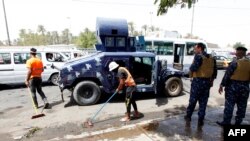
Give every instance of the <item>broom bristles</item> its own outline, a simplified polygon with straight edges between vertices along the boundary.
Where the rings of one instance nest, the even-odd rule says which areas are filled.
[[[35,115],[30,118],[33,119],[45,116],[46,115],[42,113],[42,114]]]

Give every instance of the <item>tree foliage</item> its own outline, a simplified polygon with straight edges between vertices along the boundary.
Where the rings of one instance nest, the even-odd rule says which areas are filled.
[[[195,5],[195,3],[199,1],[197,0],[155,0],[154,4],[158,4],[157,16],[158,15],[162,15],[167,13],[169,8],[171,8],[175,6],[180,5],[181,8],[185,8],[186,7],[191,8],[194,3]]]
[[[36,46],[45,45],[66,44],[75,44],[80,47],[85,48],[92,48],[97,41],[95,34],[95,31],[91,31],[87,28],[85,28],[83,32],[82,32],[77,36],[73,36],[69,29],[67,28],[60,32],[56,31],[47,31],[45,27],[42,25],[38,25],[37,29],[34,31],[30,29],[20,29],[19,32],[19,36],[18,38],[13,40],[11,44],[15,46],[15,45],[20,46]],[[129,35],[132,36],[147,35],[147,33],[151,31],[151,32],[159,30],[159,28],[152,26],[147,25],[143,25],[140,30],[136,30],[135,25],[133,22],[129,22],[128,25],[129,31]],[[7,45],[7,41],[0,41],[0,46],[2,46]]]
[[[238,47],[244,47],[246,45],[240,42],[236,42],[233,46],[234,50],[235,49]]]
[[[57,31],[46,31],[45,27],[42,25],[38,25],[36,32],[35,32],[30,29],[20,29],[19,32],[19,38],[15,39],[12,41],[12,45],[25,46],[34,46],[45,45],[64,44],[71,44],[75,43],[76,39],[76,37],[73,37],[69,30],[67,28],[62,31],[60,35]]]
[[[95,36],[95,32],[90,31],[88,28],[85,28],[84,32],[81,32],[78,38],[77,39],[76,43],[79,47],[84,48],[90,48],[94,46],[96,44],[97,40]]]

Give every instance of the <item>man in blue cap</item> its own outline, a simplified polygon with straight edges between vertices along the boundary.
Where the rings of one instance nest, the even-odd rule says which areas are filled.
[[[250,60],[246,58],[246,53],[247,49],[244,47],[237,47],[236,50],[236,58],[229,66],[226,71],[220,86],[219,91],[220,95],[223,91],[223,87],[225,87],[225,104],[223,121],[219,122],[218,120],[216,123],[221,126],[230,125],[233,114],[233,112],[235,104],[237,105],[237,110],[235,120],[235,125],[240,125],[242,122],[246,112],[247,103],[249,95],[249,91],[250,71]]]

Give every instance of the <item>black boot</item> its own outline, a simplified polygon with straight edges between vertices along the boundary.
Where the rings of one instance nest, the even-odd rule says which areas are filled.
[[[191,122],[191,117],[186,115],[185,114],[184,118],[186,122]]]
[[[218,121],[216,123],[222,127],[227,126],[225,125],[230,125],[230,123],[227,123],[223,121],[222,122]]]
[[[235,121],[235,125],[241,125],[242,121],[242,119],[240,119],[236,118]]]
[[[45,109],[49,109],[49,105],[50,106],[47,100],[47,98],[45,98],[43,99],[44,103],[44,107]]]
[[[201,127],[204,125],[204,119],[198,119],[198,126]]]
[[[191,126],[191,117],[186,115],[185,114],[184,118],[186,122],[186,125],[184,126],[189,127]]]

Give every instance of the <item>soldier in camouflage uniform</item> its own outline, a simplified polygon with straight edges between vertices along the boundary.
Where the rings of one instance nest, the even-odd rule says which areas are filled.
[[[237,59],[232,62],[227,69],[220,86],[219,91],[220,95],[223,91],[223,87],[225,87],[225,105],[223,121],[221,122],[217,121],[217,124],[221,126],[227,125],[231,124],[231,120],[233,115],[234,106],[236,103],[237,107],[237,110],[235,120],[235,124],[239,126],[242,122],[246,112],[247,103],[249,95],[249,91],[250,71],[250,60],[245,57],[247,49],[244,47],[238,47],[236,50],[236,55]]]
[[[205,48],[204,44],[200,43],[198,43],[194,48],[195,55],[194,58],[193,62],[190,67],[190,76],[192,81],[191,86],[191,90],[189,102],[186,113],[185,117],[184,117],[187,123],[190,123],[192,114],[195,108],[197,101],[199,102],[199,107],[198,118],[199,116],[198,122],[198,126],[203,126],[204,122],[205,112],[209,96],[209,92],[211,87],[213,84],[213,82],[217,75],[217,71],[215,59],[210,55],[205,52]]]

